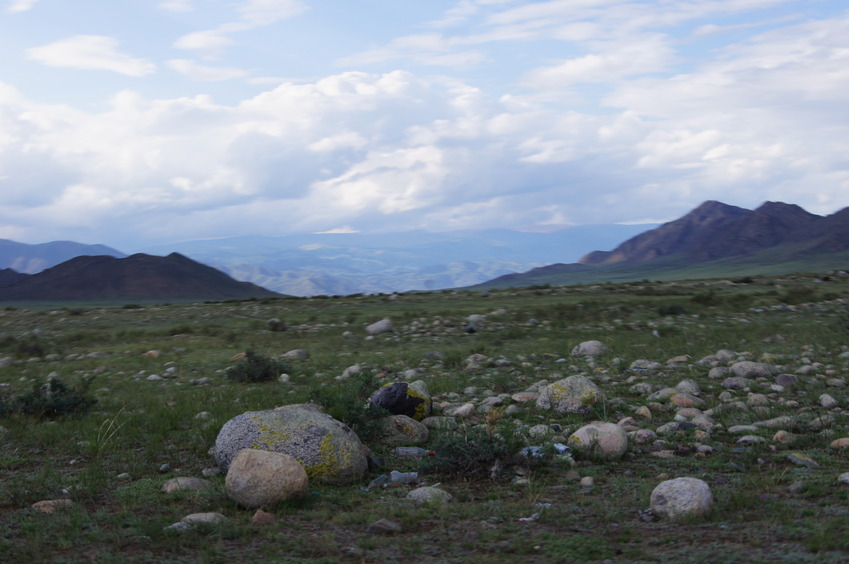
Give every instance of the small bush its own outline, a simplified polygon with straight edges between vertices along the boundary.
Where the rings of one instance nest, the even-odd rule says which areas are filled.
[[[790,288],[779,296],[779,301],[786,304],[793,305],[808,302],[816,301],[816,293],[814,289],[803,286],[795,286]]]
[[[368,403],[372,393],[383,384],[370,371],[363,371],[353,375],[336,386],[316,388],[311,391],[310,400],[323,406],[327,414],[347,425],[364,441],[368,442],[378,438],[382,431],[381,419],[390,414],[386,409]]]
[[[226,372],[228,379],[238,382],[263,382],[272,381],[278,379],[281,374],[289,371],[288,365],[281,361],[255,353],[249,350],[246,353],[245,358],[235,365],[228,368]]]
[[[475,477],[488,477],[497,460],[505,465],[512,460],[513,455],[511,447],[501,434],[491,430],[475,427],[461,427],[456,430],[440,433],[430,445],[435,454],[423,462],[422,472],[450,476]]]
[[[98,402],[88,392],[92,378],[85,379],[74,389],[69,388],[58,378],[53,377],[45,383],[35,382],[31,391],[14,398],[6,399],[0,399],[0,416],[8,416],[17,413],[35,417],[39,419],[54,419],[65,416],[86,413]]]
[[[267,324],[268,326],[268,330],[272,332],[282,332],[287,331],[287,324],[279,318],[273,318],[268,320]]]
[[[658,307],[657,311],[658,315],[662,317],[671,316],[683,315],[687,313],[684,307],[680,305],[676,304],[672,304]]]

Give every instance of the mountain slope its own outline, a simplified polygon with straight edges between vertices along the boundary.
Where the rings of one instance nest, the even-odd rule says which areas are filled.
[[[59,264],[78,256],[89,255],[94,256],[105,255],[117,257],[126,257],[124,253],[103,245],[90,245],[69,241],[57,241],[39,244],[26,244],[0,238],[0,268],[10,268],[19,273],[34,274],[43,270]]]
[[[117,258],[110,256],[81,256],[4,287],[0,287],[0,301],[15,300],[60,301],[65,300],[121,300],[226,299],[261,297],[280,297],[280,295],[250,283],[240,282],[213,268],[196,262],[176,253],[163,257],[157,257],[144,254],[135,254],[125,258]]]
[[[689,278],[773,274],[804,270],[814,271],[846,269],[849,256],[849,207],[827,217],[812,214],[797,206],[778,202],[767,202],[753,211],[709,200],[679,219],[627,240],[612,251],[596,251],[585,256],[578,264],[556,264],[534,269],[522,274],[500,277],[476,286],[480,288],[498,288],[524,285],[594,283],[609,281],[619,282],[647,278],[671,280]]]

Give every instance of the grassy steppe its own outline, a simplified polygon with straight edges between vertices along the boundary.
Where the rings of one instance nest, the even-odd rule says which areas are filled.
[[[842,562],[849,553],[849,485],[837,483],[837,475],[849,471],[849,451],[829,448],[834,439],[848,436],[849,364],[849,279],[840,276],[789,275],[781,277],[533,288],[489,291],[194,304],[101,307],[76,304],[55,309],[11,307],[0,312],[0,384],[5,405],[56,375],[71,388],[86,382],[97,403],[86,413],[52,418],[10,412],[0,422],[0,562],[483,562]],[[319,400],[336,416],[362,426],[350,401],[363,402],[362,378],[336,380],[346,367],[359,364],[373,381],[388,381],[414,369],[438,402],[482,399],[488,392],[514,394],[538,382],[578,373],[589,375],[605,392],[608,401],[589,415],[555,415],[525,404],[517,415],[490,414],[472,418],[484,432],[508,437],[511,447],[541,443],[527,437],[527,428],[540,424],[560,425],[565,436],[587,421],[634,416],[637,424],[652,430],[676,417],[670,405],[651,405],[652,421],[635,417],[635,409],[651,402],[633,385],[648,382],[655,390],[690,378],[700,384],[707,409],[726,403],[751,403],[748,390],[725,390],[699,359],[727,348],[750,360],[767,359],[788,374],[811,365],[797,387],[775,392],[765,380],[751,390],[767,397],[765,406],[715,411],[718,427],[707,437],[689,429],[662,436],[678,456],[656,457],[648,445],[634,445],[623,461],[600,463],[578,459],[577,468],[550,456],[535,465],[512,459],[503,478],[495,480],[459,472],[424,478],[454,494],[456,503],[423,507],[403,499],[409,488],[383,489],[313,485],[309,499],[268,508],[278,519],[270,526],[251,526],[252,512],[238,507],[224,494],[223,476],[213,477],[213,490],[167,495],[159,489],[173,476],[198,476],[214,464],[208,452],[224,422],[241,412]],[[643,520],[640,514],[662,477],[697,476],[710,484],[716,501],[711,515],[681,522]],[[307,360],[285,359],[290,382],[238,383],[225,376],[234,355],[249,350],[273,358],[293,349],[307,350]],[[828,416],[824,429],[800,425],[792,430],[797,440],[789,445],[773,442],[774,429],[760,429],[763,443],[741,445],[727,427],[788,414],[802,421]],[[223,512],[229,522],[181,533],[164,530],[188,513]],[[393,458],[389,448],[366,441],[387,463],[363,482],[390,470],[422,470],[414,460]],[[604,341],[610,352],[592,362],[569,356],[574,345],[592,339]],[[47,515],[29,508],[35,501],[60,498],[72,499],[74,507]],[[387,536],[366,533],[366,526],[382,518],[400,523],[403,532]],[[388,316],[396,332],[366,339],[365,325]],[[665,363],[662,372],[640,373],[628,369],[639,358]],[[820,463],[816,468],[793,465],[786,456],[799,451]],[[464,334],[466,316],[489,315],[476,334]],[[477,353],[492,359],[476,370],[466,370],[466,358]],[[842,407],[826,411],[818,401],[821,393],[831,394]],[[595,485],[583,488],[568,471],[594,478]],[[713,448],[705,455],[695,454],[699,443]],[[690,358],[667,366],[666,361],[681,354]],[[176,377],[147,381],[151,374]],[[538,512],[537,521],[519,521]]]

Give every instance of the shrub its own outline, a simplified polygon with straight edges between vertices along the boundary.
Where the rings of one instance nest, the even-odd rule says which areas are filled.
[[[680,305],[676,304],[666,305],[658,307],[657,312],[659,316],[663,317],[670,316],[683,315],[687,313],[684,307]]]
[[[268,320],[267,324],[268,326],[268,330],[272,332],[282,332],[287,331],[287,324],[279,318],[273,318]]]
[[[0,399],[0,415],[7,416],[18,413],[42,419],[46,418],[53,419],[70,415],[87,413],[97,401],[88,392],[92,379],[88,378],[81,381],[75,389],[68,388],[59,378],[52,377],[45,384],[37,380],[33,385],[33,389],[27,393],[11,399]]]
[[[485,477],[489,475],[493,466],[498,461],[505,465],[513,458],[511,447],[501,434],[488,429],[464,426],[454,430],[440,433],[430,445],[435,454],[424,460],[422,470],[426,473],[467,477]]]
[[[327,414],[349,426],[362,440],[367,442],[378,438],[382,431],[381,419],[389,415],[388,411],[381,407],[370,405],[369,400],[373,392],[383,384],[370,371],[364,370],[351,376],[337,385],[330,387],[314,388],[310,393],[310,400],[323,406]]]
[[[226,372],[228,379],[238,382],[264,382],[276,380],[281,374],[289,371],[288,365],[281,361],[255,353],[249,349],[246,353],[245,358],[235,365],[228,368]]]
[[[808,302],[816,301],[816,293],[814,289],[803,286],[795,286],[790,288],[779,296],[779,301],[783,303],[793,305]]]

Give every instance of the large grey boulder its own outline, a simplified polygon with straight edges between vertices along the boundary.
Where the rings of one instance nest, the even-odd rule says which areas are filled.
[[[303,465],[310,479],[335,484],[348,484],[360,481],[367,470],[367,460],[364,448],[356,434],[347,426],[308,404],[282,406],[274,410],[242,413],[224,424],[215,442],[215,461],[225,473],[236,454],[243,449],[250,448],[282,453],[290,455]]]
[[[670,519],[675,519],[705,514],[711,510],[713,499],[709,485],[700,479],[688,477],[682,477],[662,482],[651,492],[650,502],[652,511],[658,516]]]
[[[225,489],[228,497],[243,507],[256,508],[273,505],[290,499],[305,496],[308,492],[308,476],[302,464],[287,454],[254,449],[242,449],[231,461],[225,480]]]
[[[574,375],[547,385],[541,392],[536,402],[538,407],[545,409],[552,409],[559,413],[586,413],[604,399],[603,392],[591,381],[582,375]]]
[[[617,424],[606,422],[593,422],[578,429],[569,437],[567,442],[570,447],[588,458],[600,460],[619,460],[628,450],[628,436],[624,428]]]

